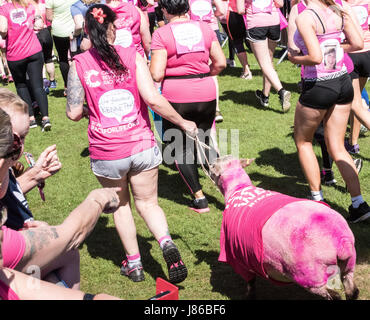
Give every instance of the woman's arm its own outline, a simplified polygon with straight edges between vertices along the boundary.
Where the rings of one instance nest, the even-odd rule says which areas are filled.
[[[73,18],[75,25],[74,35],[78,36],[79,35],[80,35],[84,25],[84,18],[82,14],[77,14],[73,16]]]
[[[137,52],[136,57],[136,70],[137,84],[139,92],[141,96],[145,102],[151,109],[164,118],[173,123],[179,127],[183,130],[188,132],[194,136],[197,132],[197,128],[194,122],[183,119],[180,114],[177,113],[166,99],[161,95],[155,87],[153,81],[146,63],[144,59]]]
[[[218,75],[226,66],[226,58],[220,45],[218,41],[217,40],[212,42],[210,50],[210,57],[212,64],[211,62],[210,69],[210,75],[213,76]]]
[[[246,13],[245,2],[245,0],[236,0],[236,3],[237,13],[243,15]]]
[[[289,14],[288,23],[288,27],[287,31],[288,39],[287,38],[288,45],[288,49],[291,51],[296,51],[298,54],[300,51],[300,49],[295,45],[294,40],[294,35],[297,29],[296,23],[296,19],[298,16],[298,6],[296,5],[294,6],[293,6]]]
[[[226,8],[227,7],[223,5],[223,1],[225,0],[213,0],[213,4],[214,4],[216,10],[214,11],[214,15],[217,17],[226,15],[227,11],[226,13],[227,10],[225,10]]]
[[[276,8],[280,8],[284,6],[284,0],[274,0],[274,5],[275,3]]]
[[[309,12],[305,11],[297,17],[296,22],[297,28],[306,46],[308,51],[308,55],[297,55],[297,53],[288,52],[288,57],[291,62],[296,64],[307,65],[316,65],[321,63],[323,58],[318,39],[317,40],[315,22],[312,16]]]
[[[6,17],[0,15],[0,34],[3,39],[5,39],[7,35],[8,27],[8,22]]]
[[[343,7],[345,11],[344,18],[344,29],[343,31],[346,37],[346,42],[342,44],[342,47],[345,52],[350,52],[359,50],[363,49],[364,43],[363,36],[363,32],[361,27],[358,21],[357,17],[351,7],[347,4],[343,2]]]
[[[165,49],[157,49],[151,51],[150,74],[151,72],[152,79],[156,82],[161,83],[165,75],[165,73],[167,62],[167,50]]]
[[[75,121],[79,121],[84,115],[84,110],[83,105],[85,97],[85,93],[82,85],[77,73],[76,68],[74,60],[70,67],[68,75],[67,93],[67,97],[66,114],[69,119]]]
[[[51,22],[52,22],[53,18],[53,9],[50,8],[46,8],[46,19]]]
[[[148,21],[146,17],[142,11],[137,6],[136,8],[139,12],[141,17],[140,28],[140,32],[142,44],[147,58],[149,58],[150,49],[151,43],[151,36]]]
[[[85,293],[79,290],[75,290],[63,287],[41,280],[29,275],[7,268],[0,268],[0,280],[7,286],[13,290],[20,300],[83,300],[83,299]],[[108,300],[119,299],[116,297],[105,294],[97,294],[94,298],[94,300]]]

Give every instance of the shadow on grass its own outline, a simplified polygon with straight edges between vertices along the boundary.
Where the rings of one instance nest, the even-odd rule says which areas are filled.
[[[232,267],[225,263],[218,262],[218,258],[219,252],[213,251],[196,250],[195,254],[198,260],[195,265],[205,262],[210,266],[211,272],[210,283],[214,291],[226,296],[232,300],[244,300],[246,297],[246,283],[243,278],[233,271]],[[256,296],[257,300],[320,300],[320,297],[316,297],[297,285],[293,284],[282,286],[278,286],[264,279],[257,278],[256,285]]]
[[[64,93],[64,89],[53,89],[55,90],[51,90],[49,94],[50,96],[59,98],[61,97],[65,98]]]
[[[92,258],[101,258],[112,261],[117,267],[117,273],[119,273],[122,262],[125,258],[122,244],[115,227],[107,227],[108,219],[107,217],[101,217],[98,221],[91,235],[86,240],[84,243],[87,246],[87,250]],[[164,271],[160,263],[152,256],[151,251],[154,248],[151,242],[155,241],[154,237],[145,237],[137,235],[138,244],[143,265],[145,272],[149,274],[154,279],[160,277],[164,279],[168,279],[168,275],[167,271]],[[180,239],[181,237],[175,234],[171,234],[172,240]],[[158,244],[158,252],[160,250]]]

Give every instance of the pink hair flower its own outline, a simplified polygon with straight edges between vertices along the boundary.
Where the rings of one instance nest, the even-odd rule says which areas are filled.
[[[103,11],[102,8],[94,8],[91,13],[97,21],[101,24],[104,22],[104,19],[106,16]]]

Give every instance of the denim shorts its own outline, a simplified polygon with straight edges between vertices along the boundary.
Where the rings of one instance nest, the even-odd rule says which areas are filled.
[[[104,160],[90,159],[90,163],[93,173],[97,176],[115,180],[121,179],[126,176],[130,172],[136,172],[147,171],[154,168],[158,166],[162,163],[162,156],[160,151],[157,145],[153,147],[128,157],[122,159],[114,160]]]

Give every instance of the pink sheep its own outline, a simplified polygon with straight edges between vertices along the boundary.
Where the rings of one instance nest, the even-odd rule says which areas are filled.
[[[228,155],[217,160],[211,167],[211,176],[225,197],[225,208],[223,215],[220,239],[220,252],[219,261],[226,262],[248,282],[248,297],[253,297],[255,293],[255,279],[258,275],[279,284],[295,283],[309,291],[326,299],[340,299],[339,289],[343,283],[346,299],[357,299],[359,291],[354,282],[354,273],[356,258],[353,234],[344,218],[326,204],[309,200],[292,197],[276,192],[262,189],[254,186],[243,168],[250,164],[253,160],[246,159],[238,160]]]

